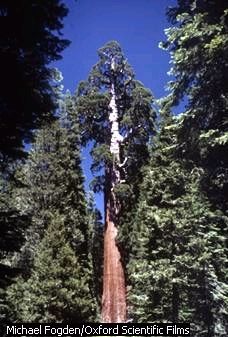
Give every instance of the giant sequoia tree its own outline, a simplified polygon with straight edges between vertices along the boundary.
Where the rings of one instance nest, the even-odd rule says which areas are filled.
[[[87,81],[83,82],[79,86],[77,96],[77,105],[83,127],[83,139],[85,143],[92,141],[93,146],[91,152],[94,159],[92,169],[101,173],[93,182],[95,191],[104,190],[105,214],[104,262],[103,288],[102,311],[102,321],[107,322],[121,322],[126,320],[126,308],[124,270],[120,252],[116,242],[117,234],[117,227],[122,211],[123,213],[121,195],[133,190],[139,175],[140,168],[148,159],[147,143],[154,128],[154,122],[155,114],[151,107],[152,101],[152,96],[149,90],[145,89],[141,83],[135,80],[133,71],[127,62],[118,43],[114,41],[108,43],[98,51],[99,61],[92,69]]]

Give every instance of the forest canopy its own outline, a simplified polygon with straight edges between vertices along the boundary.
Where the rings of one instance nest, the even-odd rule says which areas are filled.
[[[61,53],[70,42],[66,39],[62,38],[60,34],[63,27],[63,19],[67,14],[68,10],[65,4],[58,0],[51,1],[29,0],[16,1],[10,0],[2,0],[0,6],[0,38],[1,42],[0,47],[0,64],[1,82],[0,117],[1,121],[0,128],[0,154],[1,166],[9,158],[15,159],[23,155],[23,141],[30,142],[34,130],[39,128],[43,123],[53,119],[54,112],[56,107],[56,98],[55,91],[51,82],[54,77],[53,69],[49,67],[50,62],[57,60],[61,58]]]

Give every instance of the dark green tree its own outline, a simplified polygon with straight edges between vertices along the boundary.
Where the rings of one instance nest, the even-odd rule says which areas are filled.
[[[1,74],[0,99],[0,163],[1,167],[9,160],[23,156],[23,141],[27,141],[31,140],[34,129],[38,129],[43,122],[53,119],[53,113],[56,106],[56,96],[52,86],[53,70],[47,66],[52,62],[61,58],[60,53],[70,42],[60,37],[60,32],[63,27],[63,18],[67,15],[67,10],[64,4],[59,0],[50,0],[45,2],[38,0],[22,0],[18,1],[8,0],[2,0],[0,6],[0,38],[1,42],[0,47],[0,70]]]
[[[67,12],[65,5],[58,0],[52,0],[44,2],[38,0],[33,1],[23,0],[19,1],[3,0],[0,4],[0,70],[1,74],[0,95],[0,155],[1,195],[0,200],[1,247],[0,258],[4,260],[8,254],[19,250],[22,243],[23,230],[30,222],[26,215],[20,213],[14,205],[14,200],[11,196],[13,188],[19,188],[14,175],[15,160],[27,155],[24,149],[24,142],[28,142],[32,139],[35,129],[40,128],[42,124],[54,119],[53,115],[56,105],[57,97],[53,80],[57,79],[58,74],[55,69],[48,68],[49,63],[59,59],[62,50],[70,43],[60,37],[60,32],[63,26],[62,20],[66,16]],[[0,270],[0,286],[6,286],[12,272],[9,264],[1,263]]]

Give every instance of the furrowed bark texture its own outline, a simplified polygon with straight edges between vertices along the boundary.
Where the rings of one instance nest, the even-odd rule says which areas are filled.
[[[104,262],[103,285],[102,308],[102,322],[108,323],[125,322],[126,320],[126,292],[124,271],[121,259],[121,255],[116,243],[117,231],[116,222],[119,210],[118,202],[117,202],[114,190],[115,186],[120,183],[120,144],[123,140],[123,137],[119,134],[118,111],[116,101],[115,88],[113,83],[111,89],[111,100],[109,105],[111,112],[109,116],[109,120],[111,125],[111,138],[110,151],[113,156],[113,164],[108,170],[106,177],[109,182],[107,185],[105,198],[106,222],[104,238]],[[114,67],[113,62],[111,67]]]
[[[106,222],[106,229],[104,241],[104,269],[103,288],[102,311],[102,322],[109,323],[126,322],[126,304],[125,283],[123,267],[121,261],[121,256],[116,243],[117,229],[114,223],[111,218],[109,209],[107,209]]]

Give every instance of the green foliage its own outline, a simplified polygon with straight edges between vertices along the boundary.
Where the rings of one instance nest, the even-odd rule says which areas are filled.
[[[201,246],[202,255],[196,255],[197,264],[192,262],[193,268],[195,264],[195,273],[191,278],[192,289],[191,294],[191,312],[195,332],[207,336],[226,336],[228,331],[227,322],[227,273],[226,269],[227,253],[227,197],[228,185],[227,174],[228,170],[227,153],[227,127],[228,93],[226,84],[228,71],[227,54],[227,43],[228,23],[227,19],[228,9],[226,0],[218,2],[213,1],[179,1],[177,7],[169,11],[169,18],[177,25],[167,31],[167,41],[166,46],[171,53],[173,65],[171,72],[174,76],[174,81],[170,84],[171,94],[168,101],[171,106],[177,104],[183,96],[187,96],[187,111],[183,115],[177,135],[178,142],[176,155],[181,157],[188,172],[198,172],[199,176],[197,184],[190,183],[194,188],[191,193],[192,205],[191,209],[194,217],[191,221],[194,227],[194,222],[198,218],[196,232],[199,236],[193,241],[196,248],[196,242],[203,238]]]
[[[93,296],[97,301],[97,302],[101,307],[102,287],[103,263],[103,236],[104,226],[102,222],[102,218],[100,212],[95,208],[93,196],[91,192],[88,199],[88,224],[89,222],[88,229],[88,260],[92,267],[92,272],[91,277],[93,281],[90,288],[92,290]]]
[[[177,322],[191,321],[194,336],[225,336],[227,332],[228,302],[226,265],[227,257],[227,252],[225,248],[227,234],[226,230],[228,218],[220,210],[216,211],[201,190],[201,180],[204,174],[203,169],[196,167],[190,170],[185,168],[185,163],[177,159],[178,140],[177,135],[181,124],[178,118],[171,122],[163,123],[162,128],[153,148],[151,162],[145,170],[140,199],[137,210],[130,240],[131,253],[128,268],[130,287],[129,291],[130,313],[134,320],[140,322],[166,322],[170,321]]]
[[[2,0],[0,5],[1,21],[0,69],[1,73],[0,97],[0,169],[1,173],[0,200],[0,222],[1,228],[0,277],[1,297],[4,297],[4,289],[18,270],[12,266],[11,256],[20,249],[24,239],[24,231],[30,224],[30,214],[19,210],[15,202],[14,192],[21,184],[14,175],[16,165],[15,160],[26,156],[24,149],[24,142],[28,142],[33,138],[34,130],[39,129],[41,125],[55,119],[53,113],[56,106],[58,77],[56,70],[47,67],[50,62],[61,58],[60,53],[70,42],[61,38],[59,34],[63,26],[62,21],[67,13],[66,7],[58,0],[49,1],[44,4],[36,0],[29,1],[25,0],[18,2]],[[6,312],[5,307],[3,311],[3,318]]]
[[[15,201],[13,197],[13,192],[16,187],[18,187],[18,181],[15,179],[14,168],[11,169],[11,174],[2,174],[0,180],[0,226],[1,230],[0,245],[0,311],[0,322],[4,321],[6,318],[6,314],[7,306],[5,300],[5,293],[7,286],[11,283],[13,278],[18,273],[18,269],[11,264],[12,257],[15,253],[19,251],[25,240],[24,234],[29,225],[31,221],[30,217],[25,214],[21,214],[18,210],[15,205]]]
[[[62,20],[67,15],[67,10],[64,4],[59,0],[54,0],[43,3],[38,0],[33,0],[13,1],[3,0],[0,5],[1,19],[1,35],[0,58],[1,85],[0,90],[1,93],[0,114],[1,123],[0,128],[0,160],[5,162],[9,158],[18,158],[25,154],[23,151],[23,141],[31,140],[34,129],[38,129],[43,123],[53,119],[53,112],[56,106],[56,95],[52,85],[53,75],[53,70],[48,67],[49,63],[61,58],[60,54],[65,47],[70,43],[66,40],[62,39],[59,34],[63,26]]]
[[[168,322],[191,322],[193,336],[226,337],[228,330],[227,323],[228,319],[227,256],[227,140],[227,89],[225,85],[227,74],[227,3],[223,1],[185,1],[179,0],[176,8],[169,9],[168,16],[174,26],[166,30],[167,41],[160,45],[170,52],[172,64],[170,73],[174,78],[169,84],[170,94],[161,101],[161,126],[159,134],[152,147],[150,164],[144,171],[144,179],[141,189],[141,194],[132,231],[130,246],[130,257],[128,265],[130,314],[135,321]],[[170,109],[182,100],[186,100],[186,112],[177,118],[170,118]]]
[[[82,254],[86,254],[85,224],[86,210],[86,202],[83,189],[83,178],[80,166],[80,143],[78,133],[77,119],[73,115],[68,117],[68,123],[64,118],[45,127],[38,132],[27,161],[18,172],[18,179],[24,184],[24,188],[19,189],[14,192],[18,209],[23,213],[28,214],[32,217],[32,224],[29,228],[26,235],[26,243],[22,250],[20,260],[24,265],[25,270],[30,268],[37,243],[41,240],[44,230],[47,226],[50,220],[52,213],[56,210],[65,215],[65,222],[72,247]],[[70,104],[70,98],[66,96],[65,105],[69,115],[73,114],[73,108]],[[75,226],[75,219],[77,219],[77,226]]]
[[[63,102],[59,120],[39,130],[26,162],[17,173],[17,178],[23,183],[23,187],[14,191],[18,212],[31,216],[32,222],[25,234],[26,241],[21,250],[14,260],[14,264],[21,269],[21,277],[15,280],[15,284],[9,290],[9,318],[18,321],[22,320],[34,322],[39,321],[58,321],[87,320],[96,318],[96,307],[95,286],[93,278],[93,263],[91,253],[91,239],[94,223],[90,221],[87,209],[87,204],[83,188],[83,178],[81,168],[79,127],[74,102],[68,92]]]
[[[37,249],[34,262],[34,265],[31,276],[27,281],[20,277],[16,281],[8,290],[8,301],[10,305],[12,318],[14,322],[41,322],[45,323],[56,322],[91,321],[96,317],[96,307],[93,295],[90,290],[90,270],[82,267],[81,263],[69,244],[68,235],[65,225],[64,217],[56,212],[52,217],[50,224],[45,232],[42,240]]]
[[[62,28],[62,19],[67,12],[63,4],[56,0],[41,7],[36,1],[24,1],[22,6],[2,2],[1,9],[3,17],[1,65],[8,59],[12,66],[2,69],[3,81],[1,107],[1,121],[0,160],[5,159],[5,165],[2,169],[0,197],[1,234],[0,269],[1,296],[7,297],[7,301],[0,300],[0,318],[18,322],[56,322],[89,321],[97,319],[97,305],[100,301],[102,289],[102,258],[103,230],[98,211],[94,208],[92,196],[87,203],[84,192],[79,146],[91,144],[93,161],[91,168],[96,177],[91,184],[95,192],[110,192],[112,177],[108,170],[113,164],[113,157],[110,151],[111,133],[110,112],[111,86],[115,87],[119,129],[121,135],[119,172],[121,182],[115,185],[114,192],[118,207],[118,244],[127,269],[129,315],[135,322],[191,322],[194,337],[226,337],[228,332],[228,276],[227,272],[228,184],[228,131],[227,126],[228,94],[226,85],[228,70],[228,9],[226,1],[204,0],[178,0],[176,7],[168,10],[168,17],[173,26],[166,30],[167,40],[160,46],[170,52],[172,65],[170,72],[174,79],[169,83],[170,94],[161,101],[161,123],[157,136],[150,141],[155,132],[155,113],[152,93],[135,79],[134,73],[124,56],[120,46],[116,41],[110,41],[98,51],[99,60],[93,67],[86,81],[80,82],[75,98],[68,93],[61,102],[60,119],[42,127],[37,133],[28,158],[16,172],[14,184],[9,167],[9,161],[22,155],[22,140],[31,139],[33,129],[51,119],[58,88],[50,88],[50,79],[60,74],[45,67],[50,61],[56,59],[67,43],[51,33]],[[170,109],[182,101],[186,100],[186,111],[178,117],[171,117]],[[25,31],[12,31],[11,23],[15,21],[19,27],[23,19]],[[19,272],[20,276],[7,288],[14,275]],[[35,20],[31,29],[31,16]]]
[[[228,93],[226,84],[228,71],[227,55],[228,51],[228,10],[227,1],[194,1],[178,1],[178,7],[168,10],[168,16],[175,26],[166,30],[167,40],[162,46],[170,52],[172,61],[172,67],[170,72],[174,77],[169,86],[171,93],[169,97],[169,105],[173,106],[179,103],[184,96],[187,100],[187,110],[184,117],[182,126],[179,130],[179,155],[189,159],[204,168],[205,173],[202,187],[215,206],[225,211],[227,207],[227,195],[228,185],[227,174],[228,170],[227,151],[227,131]]]
[[[134,176],[136,171],[143,165],[148,157],[147,144],[150,136],[154,130],[155,111],[151,108],[153,99],[151,92],[143,86],[141,82],[135,80],[133,71],[124,56],[120,46],[116,41],[110,41],[103,47],[98,50],[99,60],[93,67],[89,75],[88,80],[80,83],[77,92],[76,101],[82,127],[82,140],[86,145],[89,141],[93,141],[93,147],[91,152],[93,159],[92,170],[97,173],[104,168],[109,166],[112,161],[112,157],[109,149],[110,145],[111,135],[109,116],[110,109],[109,106],[111,95],[110,91],[112,82],[115,86],[115,88],[119,118],[120,132],[122,136],[126,136],[126,140],[121,146],[121,160],[128,156],[128,161],[126,167],[126,177]],[[101,178],[96,180],[94,185],[96,190],[102,190],[104,179]],[[113,58],[115,61],[115,69],[111,69],[111,64]]]
[[[134,217],[133,213],[139,193],[138,187],[142,179],[141,168],[147,163],[149,155],[147,145],[155,131],[155,121],[156,115],[153,105],[153,97],[151,93],[141,82],[136,80],[134,73],[124,56],[120,46],[116,41],[111,41],[98,50],[99,60],[93,67],[90,73],[87,81],[81,82],[77,90],[76,103],[82,128],[82,138],[84,145],[92,141],[92,149],[91,154],[93,159],[92,170],[96,175],[91,184],[94,192],[104,192],[105,196],[105,201],[109,190],[111,177],[108,173],[113,161],[113,157],[110,152],[111,132],[111,124],[109,120],[111,92],[111,85],[114,83],[118,113],[119,132],[123,137],[123,142],[120,143],[120,160],[124,165],[118,168],[120,173],[121,183],[115,187],[115,192],[120,210],[118,217],[119,231],[118,241],[121,247],[122,255],[123,259],[127,260],[129,242],[128,237],[131,232],[132,221]],[[112,70],[112,63],[113,59],[116,67]]]

